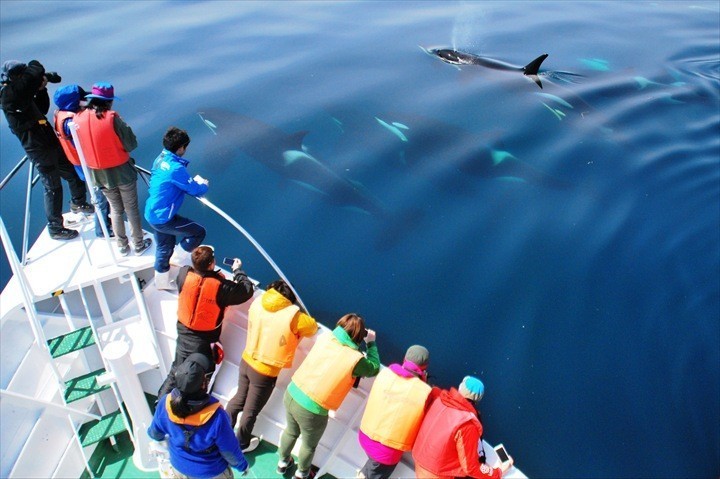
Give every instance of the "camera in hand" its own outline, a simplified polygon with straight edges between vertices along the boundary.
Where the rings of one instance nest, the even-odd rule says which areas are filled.
[[[45,72],[45,76],[48,82],[51,83],[60,83],[61,81],[61,77],[58,73],[54,72]]]

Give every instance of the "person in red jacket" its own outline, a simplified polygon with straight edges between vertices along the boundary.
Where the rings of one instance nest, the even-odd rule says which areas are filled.
[[[512,466],[513,460],[503,463],[501,468],[493,468],[479,461],[478,449],[482,436],[482,427],[475,406],[484,394],[484,385],[479,379],[467,375],[457,389],[452,388],[448,391],[442,391],[437,399],[433,402],[424,419],[412,450],[412,455],[415,462],[416,477],[420,479],[448,479],[456,477],[470,477],[478,479],[500,479],[503,473]]]

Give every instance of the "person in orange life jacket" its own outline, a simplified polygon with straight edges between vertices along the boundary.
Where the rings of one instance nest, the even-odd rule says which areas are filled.
[[[466,376],[457,389],[443,390],[429,408],[422,423],[412,450],[412,455],[415,462],[416,477],[422,479],[440,479],[460,477],[470,477],[478,479],[500,479],[506,470],[512,466],[513,460],[503,463],[501,468],[493,468],[480,462],[478,452],[483,432],[476,406],[484,394],[484,385],[478,378]]]
[[[212,360],[214,356],[211,345],[219,341],[225,310],[228,306],[242,304],[253,296],[254,286],[242,269],[242,262],[236,258],[232,266],[233,280],[225,279],[221,271],[215,269],[216,264],[213,247],[202,245],[194,250],[191,255],[193,267],[185,266],[180,269],[177,280],[179,288],[178,299],[178,310],[177,337],[175,357],[167,377],[159,389],[158,398],[175,388],[175,371],[192,353],[200,353]]]
[[[375,331],[366,329],[364,319],[356,314],[350,313],[340,318],[335,329],[320,336],[303,362],[294,374],[284,396],[287,425],[281,436],[278,452],[280,458],[277,469],[278,474],[284,474],[293,462],[291,452],[298,438],[302,434],[302,442],[298,456],[298,466],[294,477],[300,479],[313,478],[314,472],[311,468],[315,450],[327,426],[329,410],[337,410],[353,386],[357,378],[376,376],[380,369],[380,359],[375,340]],[[366,356],[359,349],[364,339],[367,346]]]
[[[54,124],[55,132],[66,155],[81,180],[86,181],[69,126],[76,113],[83,108],[82,102],[87,94],[83,88],[76,84],[71,84],[59,88],[54,94],[53,99],[57,108],[54,113]],[[97,210],[103,215],[110,237],[114,237],[109,214],[110,210],[109,203],[98,187],[95,185],[95,199],[97,203]],[[103,236],[99,215],[95,215],[95,233],[98,238]]]
[[[231,466],[239,470],[245,476],[250,466],[240,449],[227,416],[217,399],[209,395],[207,390],[212,362],[202,354],[196,353],[189,356],[176,371],[177,387],[160,399],[147,433],[154,441],[163,441],[167,438],[171,466],[177,478],[226,479],[234,477]]]
[[[207,232],[199,223],[178,214],[186,194],[198,197],[203,196],[208,190],[209,182],[198,175],[191,179],[187,169],[189,162],[184,156],[190,143],[190,138],[185,130],[170,126],[163,137],[163,150],[153,163],[148,196],[145,206],[144,215],[155,231],[156,246],[155,273],[155,282],[158,289],[173,290],[174,286],[170,278],[170,261],[179,266],[184,265],[190,252],[201,244]]]
[[[375,479],[386,479],[390,477],[405,451],[411,450],[424,416],[432,401],[441,391],[437,388],[432,388],[427,383],[427,367],[429,359],[429,352],[424,346],[414,345],[407,349],[402,365],[395,363],[381,370],[372,387],[361,423],[358,438],[361,446],[368,456],[368,460],[358,474],[358,478]]]
[[[109,83],[100,82],[93,85],[91,94],[85,95],[88,100],[87,108],[76,113],[74,121],[78,126],[77,134],[94,183],[100,188],[110,204],[110,213],[113,230],[116,236],[120,254],[124,256],[129,255],[130,247],[122,214],[127,214],[135,255],[140,255],[151,246],[153,240],[144,237],[138,202],[137,185],[137,172],[134,167],[134,161],[128,154],[137,147],[137,140],[132,130],[112,108],[114,100],[119,98],[114,96],[114,87]]]
[[[48,82],[58,83],[62,80],[57,73],[47,72],[40,62],[33,60],[27,64],[14,60],[4,62],[2,69],[2,81],[0,91],[0,105],[6,117],[11,131],[20,141],[27,156],[37,169],[44,188],[44,208],[47,219],[48,232],[52,239],[61,240],[69,240],[77,237],[78,232],[64,227],[62,214],[63,204],[63,190],[61,179],[67,181],[71,196],[71,211],[91,214],[95,209],[86,201],[86,185],[79,177],[65,155],[51,125],[45,116],[49,110],[50,102],[46,86]]]
[[[243,411],[237,435],[243,452],[254,450],[259,443],[259,438],[253,437],[252,432],[257,417],[269,399],[282,369],[292,367],[295,351],[301,338],[313,336],[317,331],[318,327],[315,319],[304,313],[295,305],[296,297],[289,285],[281,279],[269,284],[262,296],[255,299],[249,308],[249,315],[247,341],[240,365],[237,391],[227,404],[227,412],[230,417],[231,424],[235,425],[238,413]]]

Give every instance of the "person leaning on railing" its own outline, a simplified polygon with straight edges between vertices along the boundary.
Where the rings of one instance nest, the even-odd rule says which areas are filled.
[[[178,316],[175,358],[170,370],[158,393],[158,399],[175,387],[175,371],[184,362],[187,357],[194,353],[201,353],[209,359],[216,359],[213,350],[213,343],[219,343],[225,311],[228,306],[242,304],[253,296],[254,286],[242,269],[242,262],[236,258],[232,266],[233,280],[226,279],[220,271],[215,269],[216,264],[213,247],[206,245],[201,245],[191,252],[193,267],[185,266],[180,269],[177,279],[179,289],[178,298]]]
[[[477,479],[499,479],[513,464],[512,457],[498,468],[491,467],[481,461],[478,452],[482,441],[483,429],[479,414],[476,408],[484,393],[484,385],[478,378],[466,376],[457,389],[443,390],[433,402],[425,416],[412,449],[412,454],[415,464],[416,477],[424,479],[451,479],[457,477],[469,477]]]
[[[412,449],[426,411],[440,392],[439,387],[432,388],[427,383],[427,368],[429,360],[429,351],[421,345],[414,345],[407,349],[402,364],[394,363],[381,371],[373,384],[361,422],[358,437],[359,443],[368,456],[368,460],[358,474],[357,478],[368,479],[387,479],[391,476],[404,453]]]
[[[287,426],[282,433],[278,450],[279,460],[277,470],[278,474],[284,474],[293,463],[291,452],[299,436],[303,437],[298,456],[298,467],[295,473],[296,479],[311,479],[316,473],[311,468],[315,450],[327,426],[329,410],[337,410],[356,382],[357,378],[377,376],[380,368],[380,359],[375,339],[375,332],[366,328],[363,318],[353,312],[340,318],[335,329],[320,336],[303,362],[294,374],[284,396]],[[367,345],[367,357],[359,349],[364,340]]]
[[[61,178],[67,181],[71,195],[71,212],[91,213],[95,210],[87,201],[85,184],[78,176],[75,170],[66,157],[52,127],[45,116],[49,110],[50,102],[46,86],[48,82],[59,83],[62,79],[57,73],[47,72],[40,62],[33,60],[27,64],[14,60],[4,62],[2,70],[2,86],[0,90],[0,104],[13,134],[17,136],[28,157],[38,170],[44,189],[44,208],[48,223],[47,227],[51,238],[57,240],[69,240],[78,236],[78,232],[64,227],[62,214],[63,204],[63,191]]]
[[[170,278],[170,263],[180,266],[186,264],[191,252],[202,242],[206,234],[205,228],[193,220],[177,214],[187,194],[198,197],[203,196],[208,190],[209,181],[197,175],[192,179],[187,170],[190,161],[183,157],[189,146],[190,138],[186,131],[170,126],[163,137],[163,150],[153,162],[148,195],[145,205],[144,215],[155,231],[156,244],[155,275],[155,284],[157,289],[170,290],[176,289]]]
[[[253,427],[259,414],[269,399],[276,384],[277,378],[283,368],[292,367],[296,350],[302,337],[311,337],[319,330],[316,320],[300,310],[296,304],[296,297],[289,285],[284,280],[280,279],[269,284],[264,293],[253,301],[248,311],[248,328],[246,344],[239,367],[238,386],[236,394],[228,401],[226,409],[233,426],[242,411],[237,437],[244,452],[252,451],[259,445],[260,439],[252,436]]]

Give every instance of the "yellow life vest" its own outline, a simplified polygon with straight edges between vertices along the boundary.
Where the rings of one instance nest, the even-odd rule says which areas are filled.
[[[328,332],[320,336],[311,350],[292,378],[293,383],[305,394],[325,409],[332,410],[338,409],[354,384],[352,372],[356,365],[364,356],[360,351],[344,345],[339,342],[332,332]]]
[[[405,451],[411,450],[422,422],[426,402],[431,390],[430,386],[417,377],[406,378],[397,375],[388,368],[384,368],[375,379],[361,423],[360,429],[370,438],[394,449]]]
[[[271,313],[262,307],[262,296],[255,299],[249,308],[248,333],[244,354],[249,354],[253,359],[272,366],[282,368],[291,368],[299,341],[298,337],[292,332],[290,326],[293,319],[299,310],[299,306],[293,305]]]

